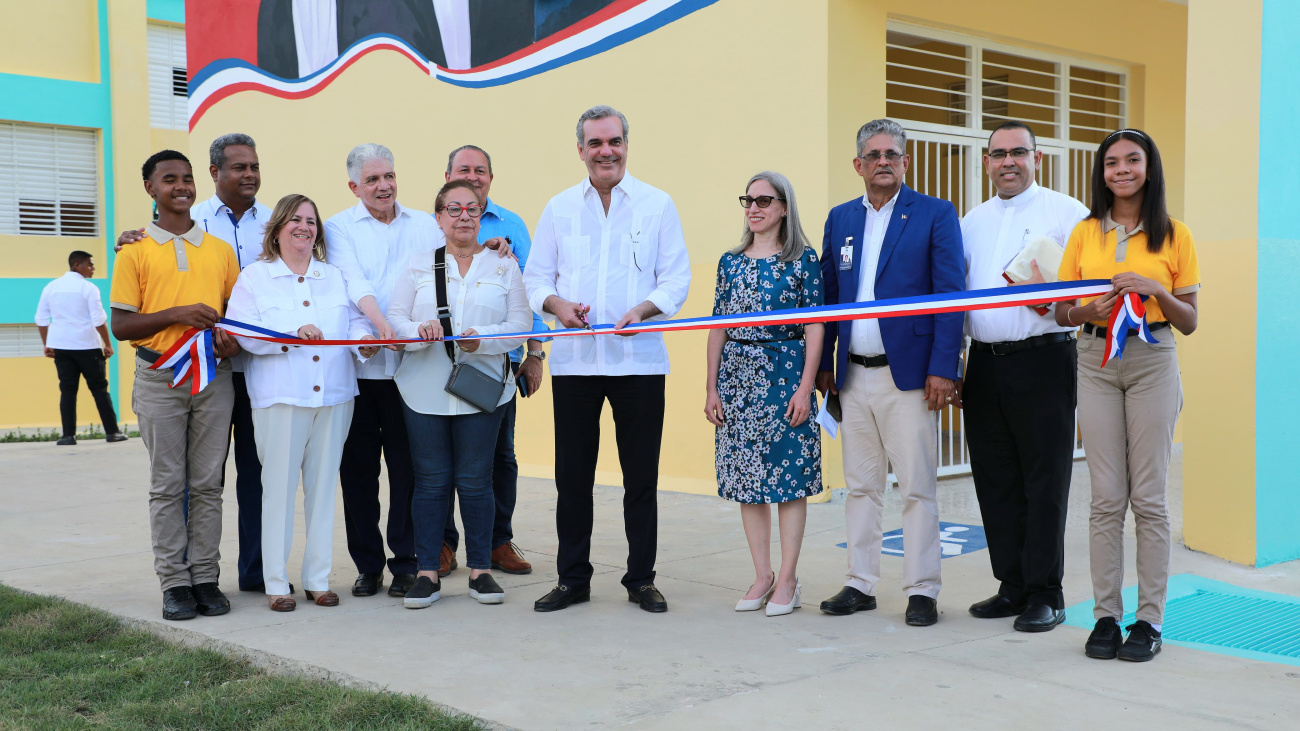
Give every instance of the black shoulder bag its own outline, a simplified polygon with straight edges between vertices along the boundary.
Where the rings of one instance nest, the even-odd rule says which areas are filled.
[[[464,363],[457,362],[456,345],[449,341],[444,343],[447,354],[453,365],[450,375],[443,390],[486,413],[493,413],[497,407],[509,377],[509,358],[505,359],[502,378],[498,379]],[[453,334],[447,292],[447,276],[446,247],[435,250],[434,268],[438,318],[445,337]]]

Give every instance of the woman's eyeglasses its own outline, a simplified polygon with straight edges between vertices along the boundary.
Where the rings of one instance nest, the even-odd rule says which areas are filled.
[[[455,204],[447,204],[443,209],[447,214],[453,218],[459,217],[462,212],[466,212],[472,218],[477,218],[481,216],[484,210],[482,206],[476,204],[472,204],[466,207]]]
[[[739,201],[743,208],[748,209],[751,205],[755,204],[762,209],[768,208],[775,199],[784,203],[786,199],[772,196],[761,196],[753,197],[746,195],[739,197]]]

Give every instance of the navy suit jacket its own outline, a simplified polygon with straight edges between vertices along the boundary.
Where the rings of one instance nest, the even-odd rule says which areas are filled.
[[[965,290],[965,265],[959,221],[952,203],[915,192],[905,185],[900,189],[883,242],[876,272],[874,293],[877,300]],[[903,391],[923,388],[928,374],[956,380],[963,337],[964,312],[885,318],[878,322],[895,385]],[[861,197],[832,208],[826,220],[821,263],[826,305],[856,301],[865,258],[863,251],[866,210]],[[842,388],[847,369],[851,330],[858,322],[826,323],[821,370],[836,372],[836,388]],[[840,250],[848,237],[852,237],[852,269],[840,270]]]

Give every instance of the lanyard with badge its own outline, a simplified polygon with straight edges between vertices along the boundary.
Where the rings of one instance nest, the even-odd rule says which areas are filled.
[[[840,271],[848,271],[852,269],[853,265],[853,249],[852,244],[853,236],[845,237],[845,242],[840,250],[839,267]]]

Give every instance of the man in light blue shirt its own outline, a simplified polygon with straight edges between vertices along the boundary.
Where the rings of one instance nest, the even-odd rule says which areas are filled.
[[[491,567],[512,574],[528,574],[532,569],[514,544],[511,522],[516,501],[518,469],[514,451],[516,400],[512,399],[504,408],[505,412],[496,447],[493,475],[495,514],[492,541]],[[518,215],[496,204],[488,197],[493,177],[490,155],[478,146],[466,145],[450,152],[445,180],[469,180],[486,206],[480,220],[479,243],[500,236],[508,240],[521,269],[525,268],[531,244],[528,228]],[[543,362],[547,356],[541,345],[547,338],[537,338],[511,353],[511,361],[519,382],[521,395],[528,396],[539,391],[544,373]],[[460,539],[454,520],[454,491],[447,517],[439,574],[444,577],[457,566],[455,554]],[[543,332],[548,329],[540,317],[534,313],[533,332]]]

